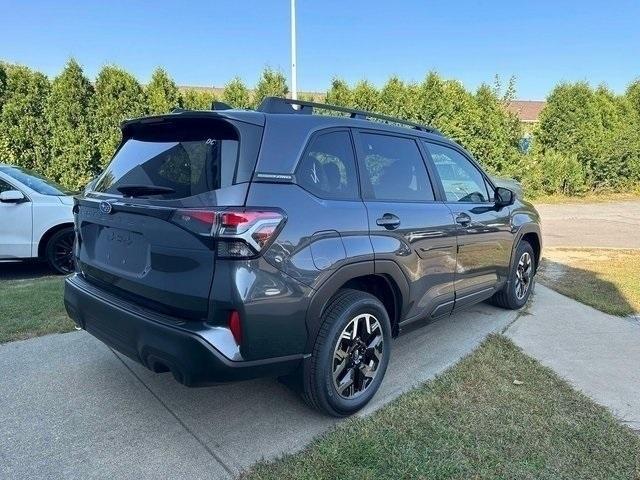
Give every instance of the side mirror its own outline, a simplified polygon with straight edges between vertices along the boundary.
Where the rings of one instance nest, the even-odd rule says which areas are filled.
[[[515,202],[515,193],[511,190],[507,188],[503,187],[496,187],[495,192],[495,203],[497,207],[503,207],[511,205]]]
[[[9,190],[0,193],[0,202],[7,203],[19,203],[25,199],[24,195],[18,190]]]

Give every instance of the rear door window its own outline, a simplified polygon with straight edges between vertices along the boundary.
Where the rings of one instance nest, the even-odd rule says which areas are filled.
[[[364,174],[363,186],[366,181],[370,187],[368,197],[373,200],[396,201],[403,202],[410,201],[434,201],[434,194],[422,156],[414,139],[380,134],[361,133],[359,134],[364,163]]]
[[[346,131],[334,131],[321,134],[314,137],[307,148],[296,175],[297,183],[303,188],[318,197],[333,200],[354,200],[359,198],[355,159],[350,134]]]
[[[155,126],[151,125],[137,129],[121,146],[108,166],[95,183],[94,191],[119,195],[118,188],[126,186],[147,186],[168,188],[168,192],[152,196],[158,199],[180,199],[230,186],[235,183],[235,175],[238,163],[240,140],[236,131],[228,123],[221,121],[205,122]]]

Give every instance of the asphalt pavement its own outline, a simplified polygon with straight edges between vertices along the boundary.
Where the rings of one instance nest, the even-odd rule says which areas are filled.
[[[574,204],[545,204],[535,205],[542,219],[543,247],[590,247],[613,248],[640,248],[640,201],[626,201],[621,202],[586,203]]]

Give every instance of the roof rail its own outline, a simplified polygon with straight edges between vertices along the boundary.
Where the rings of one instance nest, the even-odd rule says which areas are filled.
[[[440,131],[432,127],[393,117],[380,114],[352,108],[314,102],[276,97],[266,97],[261,103],[256,110],[263,113],[280,114],[313,114],[313,108],[347,113],[351,118],[367,120],[373,118],[390,123],[405,125],[418,130],[436,134],[442,135]],[[294,105],[300,107],[296,109]]]

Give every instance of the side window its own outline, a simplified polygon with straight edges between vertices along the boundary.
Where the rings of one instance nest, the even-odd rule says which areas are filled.
[[[393,201],[434,201],[434,194],[421,153],[415,141],[411,139],[386,135],[364,133],[360,135],[364,157],[364,169],[367,175],[371,188],[373,199]]]
[[[490,184],[485,180],[485,186],[487,190],[488,194],[488,201],[493,202],[495,201],[494,194],[495,196],[494,191]]]
[[[0,179],[0,193],[7,191],[14,190],[16,189],[4,181]]]
[[[311,193],[321,198],[337,200],[354,200],[359,198],[354,155],[349,133],[345,131],[335,131],[316,136],[309,145],[296,175],[298,184]]]
[[[465,157],[460,153],[454,149],[437,144],[425,142],[430,153],[443,185],[446,196],[446,200],[449,202],[484,203],[489,201],[489,197],[485,179],[478,169]]]

